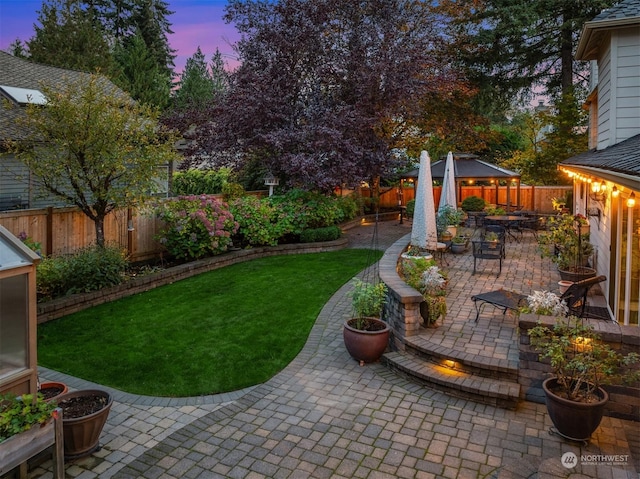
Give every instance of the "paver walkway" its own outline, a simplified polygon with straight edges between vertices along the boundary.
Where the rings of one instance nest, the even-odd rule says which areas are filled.
[[[339,290],[323,308],[301,353],[288,367],[265,384],[230,394],[178,399],[140,397],[114,391],[115,402],[101,438],[102,449],[93,455],[66,466],[67,477],[142,478],[424,478],[637,478],[632,453],[638,455],[637,423],[605,417],[588,447],[570,444],[548,433],[550,423],[544,405],[524,401],[515,412],[456,398],[419,386],[374,363],[361,367],[346,353],[341,336],[342,323],[350,314],[349,283]],[[489,273],[467,278],[464,264],[469,258],[452,258],[451,273],[460,277],[447,321],[433,336],[444,343],[471,348],[479,353],[512,355],[514,327],[498,317],[503,314],[488,307],[473,330],[463,327],[474,314],[470,296],[475,292],[513,284],[508,261],[499,280]],[[399,225],[397,221],[378,224],[377,243],[381,250],[410,232],[410,224]],[[349,231],[352,247],[370,247],[374,225],[361,225]],[[73,388],[88,387],[88,383],[43,369],[41,379],[62,379]],[[49,463],[45,463],[29,477],[52,477]],[[561,466],[563,454],[576,455],[576,468]],[[533,261],[517,257],[516,250],[526,246],[513,244],[512,261]],[[600,455],[617,455],[618,463],[607,463]]]

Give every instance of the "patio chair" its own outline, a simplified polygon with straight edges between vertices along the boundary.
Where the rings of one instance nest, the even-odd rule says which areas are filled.
[[[567,315],[572,315],[581,318],[590,318],[609,321],[613,321],[607,308],[589,305],[587,299],[590,289],[594,286],[606,280],[606,276],[601,275],[573,283],[561,296],[561,299],[565,301],[569,310]]]
[[[482,236],[482,241],[486,240],[486,233],[496,233],[498,237],[500,245],[502,257],[503,259],[506,258],[506,252],[505,248],[506,240],[506,236],[507,232],[504,226],[493,224],[485,224],[484,229]]]
[[[490,260],[499,260],[499,270],[497,276],[501,275],[502,264],[502,260],[504,257],[504,240],[493,241],[477,240],[473,240],[472,243],[473,249],[474,265],[473,274],[476,275],[477,265],[477,259]]]

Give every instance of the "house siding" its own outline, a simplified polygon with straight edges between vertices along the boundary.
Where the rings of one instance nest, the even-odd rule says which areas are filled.
[[[599,58],[598,63],[598,73],[599,77],[598,90],[598,104],[597,149],[602,149],[609,146],[611,122],[610,121],[611,97],[611,53],[610,49],[606,49]]]
[[[634,29],[624,29],[624,30],[612,32],[610,39],[610,47],[604,50],[599,59],[599,78],[598,111],[599,115],[598,128],[598,141],[597,148],[602,149],[616,144],[640,133],[640,57],[637,53],[640,49],[640,38]]]

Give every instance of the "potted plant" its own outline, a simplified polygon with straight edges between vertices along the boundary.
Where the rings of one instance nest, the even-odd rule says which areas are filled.
[[[112,403],[112,396],[104,390],[90,389],[92,390],[81,390],[70,392],[58,397],[58,404],[63,413],[64,455],[66,459],[75,459],[91,454],[99,448],[99,438],[108,417]]]
[[[454,237],[453,236],[451,246],[451,251],[456,254],[460,254],[464,252],[467,248],[468,242],[469,241],[468,237],[458,235]]]
[[[403,265],[402,274],[407,284],[420,292],[423,296],[424,300],[420,305],[420,312],[426,327],[437,327],[437,320],[445,317],[447,312],[446,295],[447,278],[433,260],[427,260],[419,262],[415,262]]]
[[[348,353],[361,364],[377,361],[381,357],[388,345],[390,332],[389,326],[381,318],[383,305],[386,301],[387,287],[383,282],[372,283],[356,279],[354,283],[354,288],[351,293],[352,307],[355,315],[344,323],[343,332],[343,337]]]
[[[436,218],[436,227],[438,234],[443,240],[448,241],[457,234],[457,226],[464,220],[464,211],[455,208],[449,205],[444,205],[438,209],[438,212]],[[446,234],[447,230],[451,238]]]
[[[596,275],[595,269],[587,267],[587,262],[594,250],[589,240],[588,222],[584,216],[579,214],[575,215],[564,214],[556,217],[550,218],[548,222],[548,232],[538,235],[539,250],[543,257],[548,257],[558,266],[558,270],[562,280],[576,282]]]
[[[30,394],[18,395],[7,394],[0,396],[0,476],[12,470],[32,457],[40,453],[55,443],[58,456],[54,456],[56,472],[60,472],[62,468],[62,445],[56,442],[56,428],[60,428],[57,418],[60,412],[53,402],[46,401],[42,395],[38,394],[35,398]]]
[[[541,358],[547,358],[553,371],[553,377],[546,379],[542,386],[545,394],[548,413],[558,433],[567,439],[586,442],[599,426],[609,394],[601,387],[606,384],[619,384],[630,381],[637,381],[640,376],[638,369],[631,369],[627,367],[638,361],[639,357],[635,352],[622,356],[602,341],[591,325],[576,317],[559,318],[551,328],[540,323],[528,331],[531,346],[540,353]]]

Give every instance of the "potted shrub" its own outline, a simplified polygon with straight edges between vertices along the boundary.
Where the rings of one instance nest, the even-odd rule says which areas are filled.
[[[60,472],[62,465],[61,444],[56,443],[56,428],[60,426],[56,422],[59,412],[53,402],[46,401],[42,395],[38,394],[35,398],[29,394],[25,394],[18,396],[9,394],[0,396],[0,475],[3,475],[54,444],[56,444],[56,453],[60,453],[60,457],[54,456],[56,472]]]
[[[104,390],[90,389],[92,390],[81,390],[70,392],[58,397],[58,404],[63,413],[64,455],[66,459],[74,459],[86,456],[99,449],[99,438],[108,417],[112,403],[112,396]]]
[[[528,331],[531,345],[543,358],[547,358],[553,371],[553,377],[546,379],[542,384],[545,395],[548,413],[555,427],[555,432],[570,440],[587,441],[600,424],[604,410],[604,406],[608,400],[608,394],[601,386],[605,384],[620,384],[624,382],[637,381],[640,376],[638,370],[627,368],[640,358],[634,353],[623,355],[616,352],[600,340],[593,327],[576,317],[558,319],[552,328],[539,324]]]
[[[594,250],[589,238],[588,220],[582,215],[566,215],[550,218],[548,222],[548,232],[538,235],[539,250],[543,257],[548,257],[558,266],[558,270],[562,280],[576,282],[596,275],[595,269],[587,267],[587,262]]]
[[[383,305],[386,301],[387,287],[383,282],[372,283],[356,279],[354,283],[354,288],[351,295],[354,317],[346,321],[343,328],[343,337],[348,353],[361,364],[377,361],[381,357],[388,345],[390,332],[389,326],[381,318]]]
[[[448,241],[457,234],[457,226],[464,220],[464,211],[455,208],[449,205],[444,205],[438,209],[436,220],[436,227],[438,234],[443,240]],[[446,234],[447,230],[451,237]]]
[[[433,260],[423,260],[423,261],[407,263],[403,265],[402,272],[404,279],[407,284],[420,292],[423,296],[424,300],[420,305],[420,312],[426,327],[437,327],[437,320],[445,317],[447,312],[446,295],[447,278]]]

